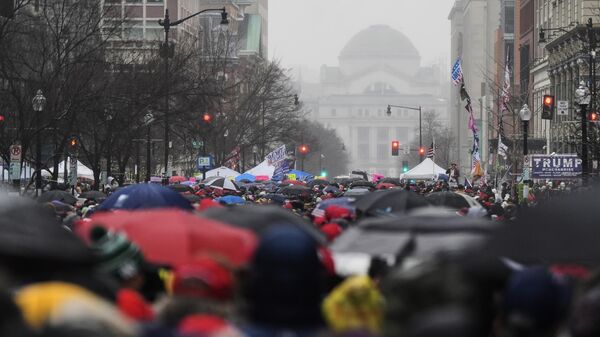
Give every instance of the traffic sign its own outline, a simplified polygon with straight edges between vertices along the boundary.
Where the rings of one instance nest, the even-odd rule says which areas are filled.
[[[195,149],[200,149],[203,145],[203,141],[198,141],[194,140],[193,142],[192,140],[192,147]]]
[[[212,166],[212,161],[210,156],[202,156],[197,158],[197,168],[200,170],[206,169],[210,169]]]
[[[21,159],[22,150],[21,145],[11,145],[10,148],[10,160],[13,161],[20,161]]]
[[[569,101],[557,101],[557,115],[565,116],[568,115]]]
[[[9,173],[11,181],[12,180],[19,180],[21,177],[21,167],[20,162],[12,161],[10,163]]]

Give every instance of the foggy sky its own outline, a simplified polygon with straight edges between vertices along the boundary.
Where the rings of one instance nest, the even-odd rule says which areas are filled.
[[[334,66],[338,64],[337,58],[341,50],[350,38],[363,29],[375,24],[385,24],[402,32],[411,40],[421,55],[422,65],[428,65],[442,58],[446,64],[450,64],[450,25],[447,17],[455,0],[269,0],[269,59],[279,59],[284,67],[308,66],[317,72],[322,63]]]

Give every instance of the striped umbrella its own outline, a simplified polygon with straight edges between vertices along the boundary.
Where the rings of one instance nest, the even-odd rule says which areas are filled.
[[[233,181],[222,177],[209,181],[206,185],[206,186],[219,189],[229,190],[238,192],[240,191],[239,186]]]

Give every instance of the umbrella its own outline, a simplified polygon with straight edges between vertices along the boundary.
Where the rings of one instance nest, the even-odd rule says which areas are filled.
[[[220,203],[230,205],[236,205],[245,204],[246,202],[246,200],[241,197],[237,196],[229,195],[231,196],[226,196],[215,199],[215,201],[217,201]]]
[[[191,181],[185,181],[178,183],[182,185],[192,186],[196,184],[196,183],[195,179],[194,181],[189,180]],[[192,179],[191,177],[190,179]]]
[[[106,210],[125,209],[131,210],[136,209],[165,208],[177,208],[187,210],[193,210],[191,204],[180,194],[172,190],[157,184],[134,184],[113,193],[97,207],[98,211]]]
[[[408,257],[423,258],[442,253],[454,255],[475,248],[479,248],[494,231],[496,225],[480,218],[464,218],[447,212],[434,210],[428,214],[404,214],[393,217],[379,218],[368,218],[343,233],[334,242],[330,247],[336,259],[336,263],[348,263],[347,257],[363,254],[370,256],[379,256],[389,258],[403,258]]]
[[[388,183],[393,184],[397,186],[401,185],[400,184],[400,182],[399,178],[394,178],[388,177],[379,181],[379,183]]]
[[[319,186],[323,186],[324,187],[330,185],[330,182],[326,180],[322,179],[317,179],[310,181],[308,184],[309,187]]]
[[[252,182],[256,181],[256,176],[255,176],[251,174],[245,173],[236,177],[235,180],[236,181],[240,182],[241,181],[247,180],[248,182]]]
[[[167,188],[179,193],[183,193],[187,192],[192,193],[194,192],[194,189],[190,186],[183,184],[174,184],[172,185],[168,185]]]
[[[333,193],[334,195],[338,195],[340,193],[340,189],[339,188],[335,186],[329,185],[330,186],[326,186],[323,190],[324,193]]]
[[[100,191],[95,191],[91,190],[93,191],[88,191],[83,193],[80,195],[79,196],[80,198],[94,200],[98,201],[106,198],[107,197],[106,194]]]
[[[68,192],[61,190],[52,190],[44,193],[36,199],[41,203],[50,202],[55,200],[71,205],[73,205],[77,202],[77,198],[72,195]]]
[[[193,262],[195,258],[203,256],[223,257],[236,266],[246,263],[251,257],[257,242],[256,236],[250,231],[226,225],[217,221],[196,216],[190,213],[179,210],[164,210],[118,211],[107,213],[96,213],[89,222],[84,222],[76,228],[76,232],[84,238],[89,238],[89,232],[94,226],[99,225],[111,230],[125,233],[127,237],[138,245],[146,258],[152,262],[173,265]]]
[[[369,194],[371,191],[367,188],[354,188],[344,192],[343,196],[348,197],[357,196],[361,196],[367,194]]]
[[[355,205],[357,209],[357,214],[370,215],[375,215],[382,212],[387,213],[396,212],[400,212],[419,207],[423,207],[428,205],[427,201],[421,196],[413,192],[397,189],[376,191],[364,196],[355,202]]]
[[[487,256],[504,256],[523,263],[536,263],[581,264],[595,267],[600,265],[600,246],[597,241],[600,236],[600,227],[598,223],[600,212],[597,201],[600,196],[598,189],[553,200],[533,208],[523,208],[516,220],[499,229],[482,253]]]
[[[173,184],[176,183],[183,182],[189,180],[185,177],[181,176],[173,176],[169,178],[169,183]]]
[[[282,186],[289,185],[302,185],[302,186],[306,185],[305,182],[298,180],[283,180],[281,183]]]
[[[200,197],[194,194],[182,194],[183,197],[191,203],[196,203],[200,201],[201,199]]]
[[[292,196],[309,195],[312,191],[311,189],[305,186],[299,185],[294,185],[290,186],[284,187],[280,189],[280,193],[285,195]]]
[[[273,226],[283,225],[287,224],[296,226],[309,234],[316,239],[319,243],[324,244],[325,240],[324,235],[311,224],[293,213],[276,206],[248,204],[236,207],[235,212],[228,208],[212,208],[204,211],[201,216],[221,221],[235,226],[249,229],[259,234],[263,233],[267,229]]]
[[[78,239],[58,223],[54,214],[47,208],[30,200],[19,197],[0,196],[0,260],[4,263],[14,263],[18,267],[24,267],[30,269],[38,268],[30,262],[36,261],[41,263],[41,268],[51,268],[57,264],[85,264],[93,261],[93,256],[90,250]],[[44,263],[43,261],[52,262],[51,264]]]
[[[350,184],[350,188],[361,187],[365,187],[370,189],[374,189],[376,185],[374,183],[366,181],[360,180],[359,181],[355,181]]]
[[[339,198],[333,198],[324,200],[318,203],[318,204],[315,208],[312,213],[313,216],[323,216],[325,211],[328,206],[332,205],[336,205],[345,208],[349,210],[353,213],[355,212],[355,206],[351,203],[355,201],[355,199],[351,197],[341,197]]]
[[[239,192],[240,191],[239,187],[234,181],[227,179],[223,177],[218,177],[220,178],[213,179],[206,183],[205,185],[208,187]]]
[[[284,195],[280,194],[269,194],[265,195],[265,198],[271,200],[276,203],[282,205],[283,205],[287,199],[289,198]]]
[[[468,208],[473,207],[482,206],[475,200],[471,197],[467,195],[448,191],[444,191],[440,192],[435,192],[430,194],[426,196],[426,200],[431,204],[437,206],[443,206],[454,209]]]

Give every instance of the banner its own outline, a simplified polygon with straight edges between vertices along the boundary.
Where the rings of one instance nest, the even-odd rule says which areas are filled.
[[[283,145],[266,155],[265,159],[267,160],[268,164],[274,166],[275,168],[272,179],[274,181],[279,181],[283,180],[284,176],[289,172],[289,163],[287,159],[286,147]]]
[[[286,159],[286,149],[285,145],[281,146],[270,153],[265,157],[269,165],[276,166],[277,163],[285,159]]]
[[[581,176],[582,172],[582,160],[575,154],[560,154],[558,155],[530,155],[531,159],[531,177],[534,179],[555,179],[576,178]]]

